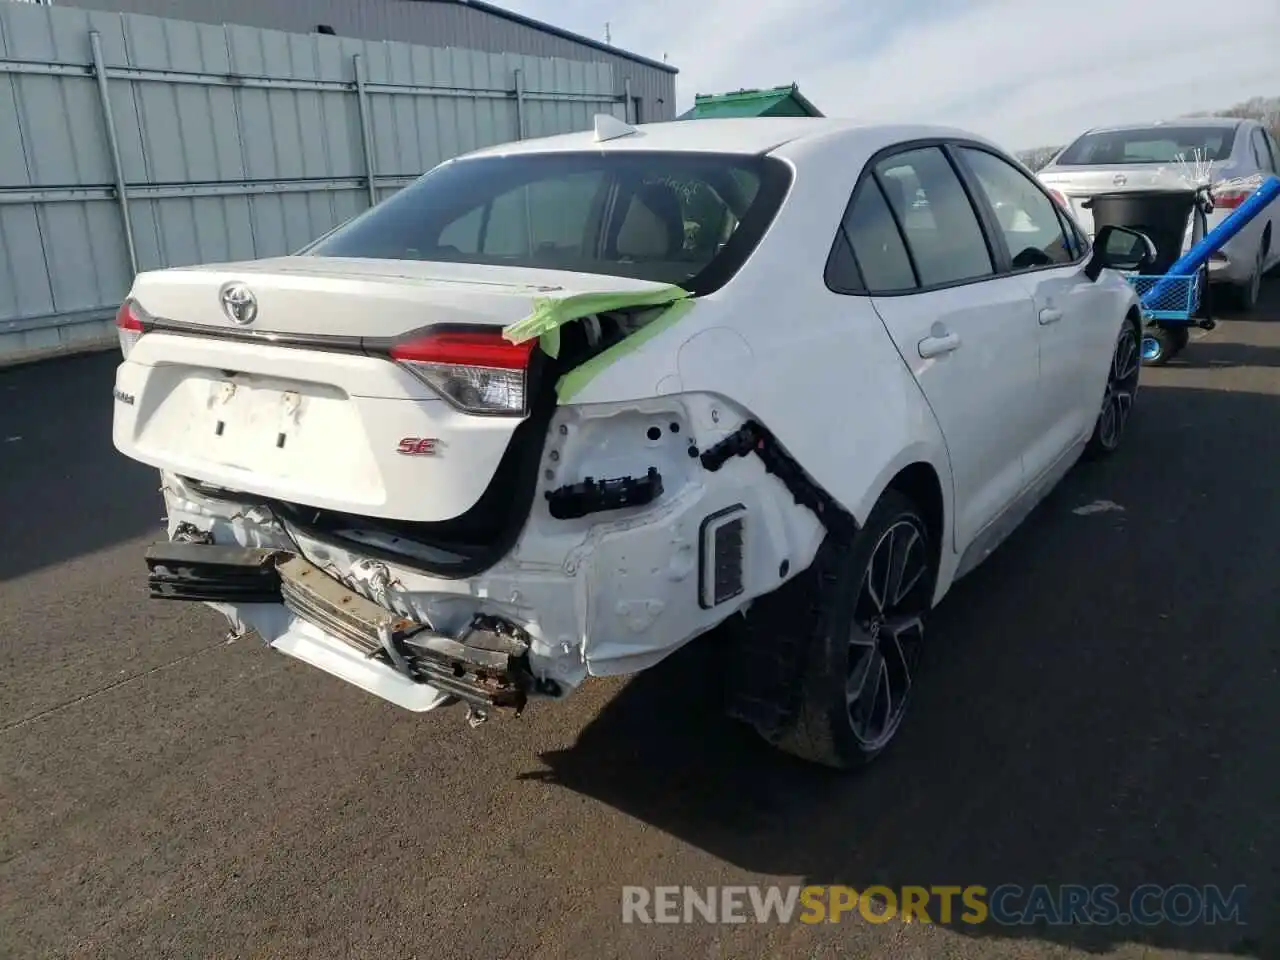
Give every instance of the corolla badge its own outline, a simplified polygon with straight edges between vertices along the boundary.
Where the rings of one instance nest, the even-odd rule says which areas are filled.
[[[254,322],[258,312],[258,304],[255,296],[249,288],[242,283],[234,282],[224,286],[220,293],[220,300],[223,311],[227,318],[237,325],[246,326]]]

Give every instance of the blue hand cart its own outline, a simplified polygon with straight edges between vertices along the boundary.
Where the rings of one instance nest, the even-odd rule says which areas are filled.
[[[1130,274],[1125,277],[1139,296],[1144,316],[1144,329],[1141,346],[1142,363],[1149,365],[1162,365],[1175,356],[1188,344],[1191,325],[1212,330],[1216,322],[1209,316],[1198,316],[1207,290],[1207,271],[1203,268],[1196,273],[1189,275],[1164,274],[1160,275]]]
[[[1152,193],[1099,195],[1088,202],[1099,205],[1117,226],[1129,226],[1147,234],[1157,246],[1159,274],[1135,274],[1127,278],[1138,292],[1146,323],[1143,341],[1143,362],[1157,365],[1166,361],[1186,345],[1191,323],[1212,330],[1214,323],[1206,304],[1210,299],[1207,273],[1209,258],[1274,201],[1280,200],[1280,175],[1271,175],[1262,180],[1242,204],[1209,232],[1205,232],[1207,213],[1213,210],[1212,189],[1206,186],[1196,189],[1189,204],[1194,208],[1193,241],[1189,250],[1169,263],[1170,251],[1179,249],[1172,241],[1185,230],[1186,214],[1178,211],[1179,204],[1189,202],[1186,192],[1179,201],[1177,192],[1166,192],[1162,198]],[[1140,222],[1154,211],[1158,228],[1167,228],[1164,245],[1156,240],[1162,229],[1153,229]],[[1145,210],[1131,206],[1135,202],[1147,204]],[[1101,227],[1100,217],[1095,213],[1095,226]],[[1129,215],[1133,209],[1139,209],[1139,217]]]
[[[1189,217],[1191,221],[1191,246],[1200,243],[1207,233],[1207,215],[1212,209],[1211,193],[1206,186],[1199,189],[1139,191],[1105,194],[1094,197],[1085,205],[1093,209],[1095,228],[1107,223],[1139,230],[1152,240],[1157,250],[1156,261],[1145,265],[1149,272],[1125,274],[1138,295],[1144,318],[1144,329],[1141,347],[1142,362],[1147,365],[1161,365],[1174,357],[1188,344],[1191,325],[1211,330],[1215,323],[1208,314],[1208,268],[1204,263],[1193,272],[1176,272]]]

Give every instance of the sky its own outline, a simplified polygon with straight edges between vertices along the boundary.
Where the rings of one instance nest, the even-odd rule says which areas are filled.
[[[825,115],[876,121],[943,123],[986,135],[1012,150],[1066,142],[1090,126],[1159,119],[1228,106],[1256,95],[1280,96],[1280,0],[815,0],[496,0],[499,5],[603,41],[607,21],[613,45],[677,66],[677,112],[691,107],[694,94],[796,84]]]

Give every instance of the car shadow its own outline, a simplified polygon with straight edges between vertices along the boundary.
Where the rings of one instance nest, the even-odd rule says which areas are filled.
[[[931,619],[929,649],[911,713],[891,751],[863,771],[845,775],[806,765],[774,751],[722,714],[718,677],[730,647],[715,634],[632,679],[568,749],[543,755],[546,768],[524,775],[595,798],[742,869],[817,884],[905,886],[1115,884],[1125,897],[1142,883],[1246,886],[1242,925],[1054,926],[946,925],[965,937],[1040,940],[1095,952],[1134,942],[1164,948],[1260,957],[1280,955],[1280,927],[1273,913],[1280,896],[1280,820],[1274,814],[1280,783],[1276,570],[1280,570],[1280,508],[1272,486],[1280,466],[1280,444],[1261,451],[1256,440],[1280,421],[1280,396],[1147,386],[1125,449],[1110,462],[1080,465],[987,563],[955,588]]]
[[[112,442],[112,392],[119,353],[110,352],[38,362],[0,371],[0,582],[100,550],[153,531],[161,538],[163,508],[157,472],[117,453]]]
[[[1168,360],[1166,366],[1170,369],[1205,369],[1239,367],[1280,367],[1280,347],[1263,346],[1237,343],[1218,342],[1211,340],[1198,340],[1188,344],[1186,349]]]

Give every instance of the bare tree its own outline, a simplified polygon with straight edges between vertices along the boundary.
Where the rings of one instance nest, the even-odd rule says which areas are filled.
[[[1045,166],[1058,152],[1062,150],[1062,146],[1045,146],[1022,151],[1018,155],[1018,159],[1034,172]]]
[[[1235,117],[1256,120],[1268,128],[1274,137],[1280,140],[1280,97],[1255,96],[1247,100],[1224,109],[1211,111],[1204,111],[1187,116],[1214,116]]]

